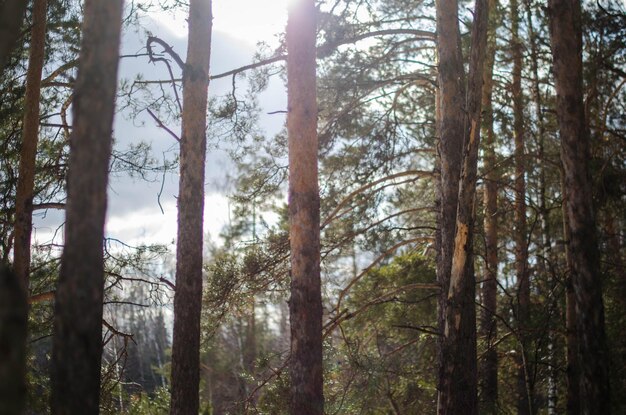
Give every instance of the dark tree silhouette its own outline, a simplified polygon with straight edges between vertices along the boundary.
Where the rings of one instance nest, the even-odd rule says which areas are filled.
[[[102,346],[102,315],[104,282],[103,253],[104,224],[107,202],[107,183],[112,140],[111,136],[115,101],[123,0],[98,1],[87,0],[85,4],[80,61],[73,102],[74,123],[71,137],[66,210],[65,242],[56,297],[52,365],[52,414],[99,414],[100,377]]]
[[[557,99],[556,107],[561,139],[561,158],[563,165],[565,204],[569,236],[568,241],[570,274],[575,299],[576,325],[578,341],[578,360],[580,372],[580,411],[584,414],[610,414],[609,357],[606,341],[600,260],[592,197],[592,185],[589,173],[590,141],[588,127],[585,122],[585,110],[583,100],[582,33],[581,5],[579,0],[550,0],[549,4],[550,32]]]

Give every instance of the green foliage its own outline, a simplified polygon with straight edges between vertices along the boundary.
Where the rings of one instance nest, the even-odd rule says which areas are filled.
[[[347,413],[387,413],[395,410],[401,413],[434,413],[436,399],[435,386],[436,302],[437,290],[432,288],[435,278],[434,265],[432,260],[415,252],[408,252],[397,256],[388,264],[368,272],[352,289],[346,302],[346,320],[329,340],[327,348],[327,396],[330,412]]]
[[[170,393],[166,388],[158,388],[151,397],[145,393],[130,396],[130,404],[127,410],[123,411],[122,413],[130,415],[165,415],[169,413]]]

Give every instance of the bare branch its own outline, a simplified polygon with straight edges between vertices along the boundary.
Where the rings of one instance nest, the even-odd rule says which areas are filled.
[[[137,344],[135,340],[134,339],[132,334],[122,332],[113,327],[113,326],[104,319],[103,318],[102,322],[105,327],[114,334],[122,337],[125,339],[130,339],[133,343]]]
[[[156,43],[163,47],[164,51],[176,61],[181,70],[185,71],[185,64],[181,58],[173,49],[173,48],[160,38],[153,36],[149,36],[146,43],[146,48],[147,48],[150,61],[168,61],[164,58],[155,58],[153,53],[151,44]]]
[[[165,125],[163,123],[149,108],[146,108],[146,110],[150,116],[154,119],[158,126],[159,127],[163,129],[171,135],[175,140],[179,142],[181,141],[180,137]]]
[[[78,63],[78,59],[74,59],[62,65],[58,68],[53,71],[45,78],[41,81],[43,86],[53,86],[49,85],[57,76],[66,71],[73,68],[77,67]],[[66,84],[71,85],[72,84]]]
[[[66,204],[65,203],[57,202],[50,202],[48,203],[34,204],[33,206],[33,210],[40,210],[51,209],[64,210],[66,206]]]
[[[33,304],[46,301],[52,301],[55,297],[56,292],[57,291],[54,290],[50,291],[34,295],[29,297],[28,302],[29,304]]]

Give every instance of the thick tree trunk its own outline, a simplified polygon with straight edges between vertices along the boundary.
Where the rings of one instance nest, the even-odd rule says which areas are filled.
[[[481,392],[480,413],[496,415],[497,411],[498,391],[498,359],[496,346],[497,336],[497,325],[496,321],[497,305],[498,232],[497,217],[497,197],[499,176],[497,171],[493,125],[492,93],[493,89],[493,67],[495,59],[495,32],[497,23],[492,12],[489,21],[487,48],[483,73],[482,105],[483,113],[483,133],[485,140],[484,174],[485,178],[484,197],[485,269],[484,280],[482,286],[482,296],[483,300],[480,323],[480,334],[486,346],[484,356],[479,368],[479,387]],[[489,0],[489,8],[493,11],[496,6],[496,0]]]
[[[122,9],[122,0],[97,1],[87,0],[85,4],[80,61],[73,102],[73,130],[70,139],[70,154],[68,178],[65,235],[65,244],[56,296],[52,364],[52,414],[99,414],[100,377],[102,344],[103,256],[104,225],[107,201],[107,186],[118,67]]]
[[[14,238],[14,270],[25,287],[28,287],[28,280],[31,256],[32,210],[36,158],[39,128],[41,78],[44,61],[47,5],[47,0],[35,0],[33,7],[33,24],[31,32],[31,42],[29,52],[29,61],[26,82],[26,90],[24,106],[25,110],[22,131],[22,141],[16,194]]]
[[[322,312],[320,278],[320,207],[318,181],[317,99],[316,94],[316,10],[314,0],[297,0],[290,2],[287,27],[288,115],[287,123],[289,147],[289,210],[291,265],[291,297],[289,302],[291,327],[291,356],[290,365],[291,391],[290,414],[297,415],[324,414],[322,352]]]
[[[444,354],[444,339],[443,335],[445,323],[447,294],[450,282],[450,273],[454,246],[455,224],[462,157],[465,96],[463,61],[458,23],[458,0],[438,0],[437,5],[437,26],[438,84],[437,107],[438,157],[439,178],[438,189],[438,225],[436,238],[438,247],[437,258],[437,279],[441,287],[438,305],[438,325],[441,335],[438,341],[438,408],[442,407],[444,384],[450,382],[444,369],[446,362]]]
[[[17,275],[4,264],[0,264],[0,414],[13,415],[22,415],[26,396],[26,385],[25,381],[26,361],[27,319],[28,305],[26,299],[26,292]]]
[[[580,392],[581,414],[610,414],[610,393],[608,372],[609,358],[606,341],[599,253],[592,202],[592,190],[589,172],[589,133],[586,126],[582,92],[583,87],[582,72],[582,35],[581,6],[579,0],[549,0],[550,30],[557,98],[557,111],[561,140],[561,158],[563,163],[567,218],[569,231],[570,272],[575,299],[580,372]]]
[[[511,47],[513,63],[512,82],[511,88],[513,103],[514,131],[514,152],[515,174],[514,187],[515,191],[514,206],[514,212],[515,232],[514,236],[515,246],[515,265],[517,284],[517,335],[520,346],[520,352],[517,356],[517,409],[519,415],[530,415],[532,411],[532,384],[530,374],[529,355],[530,287],[528,263],[526,205],[525,160],[524,137],[525,132],[523,95],[521,86],[522,74],[522,45],[519,36],[519,5],[517,0],[511,0],[510,4],[511,30],[512,34]]]
[[[6,64],[20,34],[20,30],[24,21],[24,15],[27,8],[28,2],[24,0],[6,0],[1,4],[0,13],[0,71],[3,71]]]
[[[475,279],[473,271],[473,245],[474,207],[476,188],[478,149],[480,142],[480,129],[483,70],[487,39],[488,15],[488,5],[486,0],[476,0],[475,17],[472,33],[467,96],[462,114],[464,138],[463,159],[459,188],[458,205],[456,216],[456,228],[449,287],[446,300],[445,319],[442,350],[443,364],[441,387],[439,394],[439,406],[438,410],[440,414],[474,414],[478,412],[477,397],[476,326],[475,297]]]
[[[564,172],[561,165],[561,187],[563,196],[562,207],[563,237],[565,241],[564,250],[567,272],[565,280],[565,327],[566,331],[565,335],[566,347],[566,410],[568,415],[577,415],[581,414],[580,405],[580,371],[578,357],[578,339],[576,331],[576,310],[575,297],[572,282],[571,271],[573,267],[571,260],[571,255],[569,243],[570,239],[570,230],[567,212],[567,190],[565,186]]]
[[[172,353],[171,393],[170,414],[197,414],[199,407],[200,365],[200,327],[202,288],[204,185],[205,172],[207,96],[212,24],[212,0],[191,0],[189,4],[189,29],[187,59],[183,77],[183,97],[182,134],[180,148],[180,173],[178,207],[177,258],[176,267],[176,287],[174,299],[174,323]]]

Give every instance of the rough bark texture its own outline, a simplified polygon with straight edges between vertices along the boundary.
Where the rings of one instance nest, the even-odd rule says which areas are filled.
[[[578,415],[581,413],[580,408],[580,371],[578,357],[578,339],[576,331],[576,304],[572,281],[571,271],[572,267],[570,247],[567,242],[570,240],[570,232],[569,221],[567,213],[567,190],[565,186],[564,172],[561,165],[561,185],[563,196],[562,209],[563,233],[565,242],[564,251],[567,271],[568,273],[565,280],[566,298],[565,297],[566,354],[566,410],[569,415]]]
[[[515,230],[514,234],[515,250],[515,265],[517,285],[517,305],[516,309],[517,327],[517,336],[520,348],[517,358],[517,410],[519,415],[528,415],[532,413],[531,386],[528,361],[529,353],[530,287],[528,264],[526,205],[525,160],[524,137],[525,132],[524,119],[524,103],[521,85],[522,77],[522,44],[519,35],[519,5],[517,0],[511,0],[510,5],[511,31],[511,49],[513,61],[513,66],[511,90],[513,103],[514,156],[515,172],[514,188],[515,192],[514,203],[514,216]]]
[[[6,64],[18,38],[19,38],[21,26],[24,21],[24,16],[28,3],[26,0],[5,0],[1,6],[0,11],[0,70],[4,70]]]
[[[498,360],[496,344],[497,338],[497,326],[496,322],[497,304],[498,233],[497,220],[497,197],[499,176],[496,165],[495,144],[493,126],[493,108],[492,103],[493,79],[493,67],[495,59],[495,31],[497,23],[492,12],[489,21],[487,48],[483,73],[483,82],[482,96],[484,148],[485,149],[484,166],[485,183],[484,188],[484,211],[485,257],[484,280],[482,286],[482,297],[483,301],[480,319],[480,334],[486,346],[483,358],[479,366],[479,385],[481,401],[479,406],[481,413],[495,415],[497,411],[498,391]],[[497,0],[489,0],[489,10],[495,10]]]
[[[463,159],[459,188],[455,235],[449,288],[447,293],[442,350],[443,364],[441,387],[439,391],[439,405],[438,410],[440,414],[474,414],[478,413],[477,396],[476,327],[475,298],[475,279],[473,271],[473,247],[474,206],[476,191],[477,165],[480,131],[483,70],[486,47],[488,20],[488,5],[486,0],[476,0],[470,57],[467,95],[464,108],[461,114],[464,136]]]
[[[73,130],[70,139],[70,152],[64,250],[56,295],[52,367],[52,414],[99,414],[100,372],[102,348],[103,250],[104,225],[107,201],[107,187],[119,54],[122,6],[123,0],[96,1],[86,0],[84,8],[84,18],[79,67],[73,102]]]
[[[566,278],[566,360],[567,364],[566,369],[566,410],[569,415],[577,415],[581,413],[580,378],[580,363],[578,357],[579,350],[576,323],[577,318],[575,297],[571,275]]]
[[[178,207],[178,222],[176,276],[176,287],[174,301],[174,325],[172,349],[171,399],[170,414],[197,414],[199,406],[200,357],[200,328],[202,285],[203,228],[204,191],[206,140],[206,120],[209,68],[212,22],[212,0],[191,0],[189,4],[189,30],[186,66],[183,75],[183,99],[182,132],[180,151],[180,173]]]
[[[583,105],[581,7],[579,0],[550,0],[549,4],[550,30],[557,101],[557,111],[561,140],[561,156],[564,172],[564,182],[569,233],[570,271],[575,298],[580,371],[580,392],[581,414],[610,414],[610,393],[608,372],[609,360],[605,334],[600,261],[592,201],[592,191],[589,173],[589,133],[585,124],[585,114]]]
[[[290,413],[294,415],[324,414],[322,352],[322,313],[320,279],[320,209],[317,160],[318,156],[315,41],[316,37],[316,10],[314,0],[297,0],[290,2],[287,27],[288,115],[287,123],[289,147],[289,211],[291,262],[291,297],[289,302],[291,329],[291,355],[290,366],[291,390]]]
[[[438,86],[437,104],[438,164],[440,175],[438,186],[438,203],[439,201],[437,240],[438,244],[437,261],[437,279],[441,287],[438,305],[438,325],[440,333],[444,333],[447,295],[450,282],[450,273],[454,246],[455,224],[462,156],[463,140],[463,114],[465,103],[465,94],[463,62],[458,22],[458,0],[439,0],[436,5],[437,23]],[[443,384],[448,381],[444,368],[446,361],[443,353],[444,339],[441,335],[438,340],[438,408],[442,405]]]
[[[44,61],[46,25],[47,0],[35,0],[33,7],[33,25],[31,31],[31,42],[29,52],[29,61],[26,82],[26,89],[24,105],[24,115],[16,196],[14,238],[14,268],[18,278],[27,288],[30,264],[33,194],[35,174],[35,167],[39,128],[41,77]]]
[[[28,307],[25,290],[16,274],[3,263],[0,267],[0,414],[13,415],[21,415],[23,410],[26,396],[26,385],[25,381],[26,363],[27,317]]]

